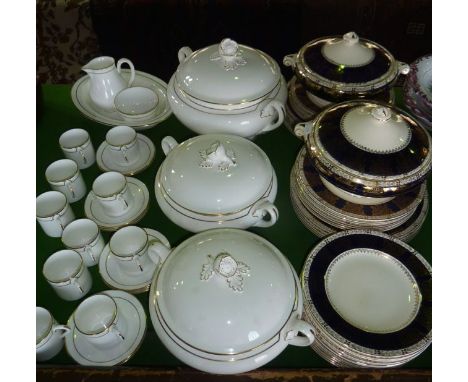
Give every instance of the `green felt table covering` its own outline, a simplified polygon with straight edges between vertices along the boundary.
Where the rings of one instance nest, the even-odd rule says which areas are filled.
[[[279,211],[279,221],[270,228],[250,228],[276,246],[291,262],[299,274],[308,252],[321,240],[307,230],[296,217],[289,198],[289,174],[302,143],[289,132],[286,127],[282,126],[274,131],[256,138],[254,142],[265,151],[277,173],[278,181],[278,195],[275,203]],[[82,128],[88,131],[96,151],[104,139],[109,127],[91,121],[82,116],[73,104],[70,95],[71,85],[43,85],[42,90],[42,107],[38,117],[36,143],[37,152],[36,169],[37,195],[50,189],[45,177],[45,170],[50,163],[63,157],[58,141],[60,135],[65,131],[72,128]],[[171,222],[162,212],[156,202],[154,191],[154,181],[157,170],[164,159],[164,154],[160,146],[161,139],[170,134],[179,142],[196,135],[185,127],[173,115],[159,126],[140,132],[150,138],[155,144],[156,154],[153,164],[143,172],[134,176],[147,185],[150,195],[150,205],[147,213],[137,226],[156,229],[167,237],[173,247],[192,235]],[[81,300],[69,302],[59,298],[43,277],[42,268],[45,261],[53,252],[64,248],[60,238],[47,237],[37,223],[36,230],[36,304],[49,310],[58,322],[65,324],[70,316]],[[139,350],[126,364],[134,366],[173,367],[183,365],[166,350],[154,332],[148,310],[148,293],[136,295],[143,305],[147,314],[147,334]],[[308,347],[304,348],[289,345],[282,354],[264,367],[269,368],[324,368],[333,367],[317,355]],[[430,262],[432,257],[431,208],[421,231],[410,244]],[[431,347],[421,355],[402,367],[431,369]],[[109,289],[103,282],[98,271],[98,265],[90,268],[93,280],[93,285],[89,295]],[[95,163],[89,168],[81,171],[89,191],[94,180],[101,172]],[[47,363],[53,364],[76,364],[63,348],[61,353]],[[84,199],[71,205],[77,219],[84,216]],[[109,240],[111,233],[103,232],[105,242]],[[398,92],[399,100],[402,92]]]

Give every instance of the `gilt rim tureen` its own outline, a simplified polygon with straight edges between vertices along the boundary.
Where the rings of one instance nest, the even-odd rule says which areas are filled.
[[[295,134],[304,138],[308,152],[320,174],[332,184],[352,194],[379,198],[397,195],[415,187],[425,180],[431,168],[431,139],[428,133],[415,119],[399,109],[384,103],[373,101],[357,100],[336,104],[324,110],[313,121],[296,124]]]
[[[298,278],[290,263],[282,253],[268,241],[253,233],[235,229],[213,229],[194,235],[175,248],[155,274],[151,286],[149,302],[150,315],[156,332],[163,343],[174,355],[192,367],[212,373],[229,374],[243,372],[257,368],[273,359],[289,344],[307,347],[314,339],[312,327],[301,320],[302,308],[302,295]]]
[[[368,97],[386,90],[393,85],[399,74],[408,74],[409,66],[394,59],[393,55],[384,47],[370,40],[361,38],[354,32],[349,32],[341,36],[330,36],[318,38],[305,44],[298,53],[285,56],[283,63],[287,66],[291,66],[299,80],[305,83],[307,88],[325,99],[330,98],[335,100]]]

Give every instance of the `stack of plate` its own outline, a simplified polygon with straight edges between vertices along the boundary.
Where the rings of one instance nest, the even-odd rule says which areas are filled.
[[[342,367],[365,367],[378,368],[399,366],[413,359],[423,352],[431,343],[432,329],[431,299],[432,277],[431,267],[423,257],[408,245],[389,235],[375,231],[361,230],[339,232],[329,237],[317,245],[307,257],[301,276],[304,298],[304,317],[315,329],[315,340],[311,346],[321,356],[334,365]]]
[[[428,209],[428,196],[425,183],[410,191],[404,193],[385,203],[376,205],[365,205],[357,204],[341,199],[324,186],[317,171],[313,165],[313,161],[307,153],[306,147],[302,147],[291,172],[290,183],[290,192],[292,204],[297,216],[308,229],[318,237],[324,237],[344,229],[367,228],[387,232],[405,241],[410,241],[419,231],[427,215]]]
[[[432,126],[432,55],[426,55],[413,62],[410,66],[410,72],[404,84],[404,101],[406,106],[413,115],[431,132]]]

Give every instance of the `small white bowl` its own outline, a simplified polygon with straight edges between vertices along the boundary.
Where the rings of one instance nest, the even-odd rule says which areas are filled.
[[[154,110],[158,103],[158,97],[155,92],[148,88],[144,87],[129,87],[119,92],[114,99],[114,106],[118,113],[126,120],[133,120],[148,117]]]

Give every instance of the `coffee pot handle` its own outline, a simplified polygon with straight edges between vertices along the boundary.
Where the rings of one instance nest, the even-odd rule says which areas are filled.
[[[121,58],[117,63],[117,70],[120,74],[121,72],[121,65],[125,63],[129,65],[131,73],[130,74],[130,78],[128,82],[128,86],[129,88],[132,84],[135,78],[135,71],[133,63],[128,59],[124,58]]]

